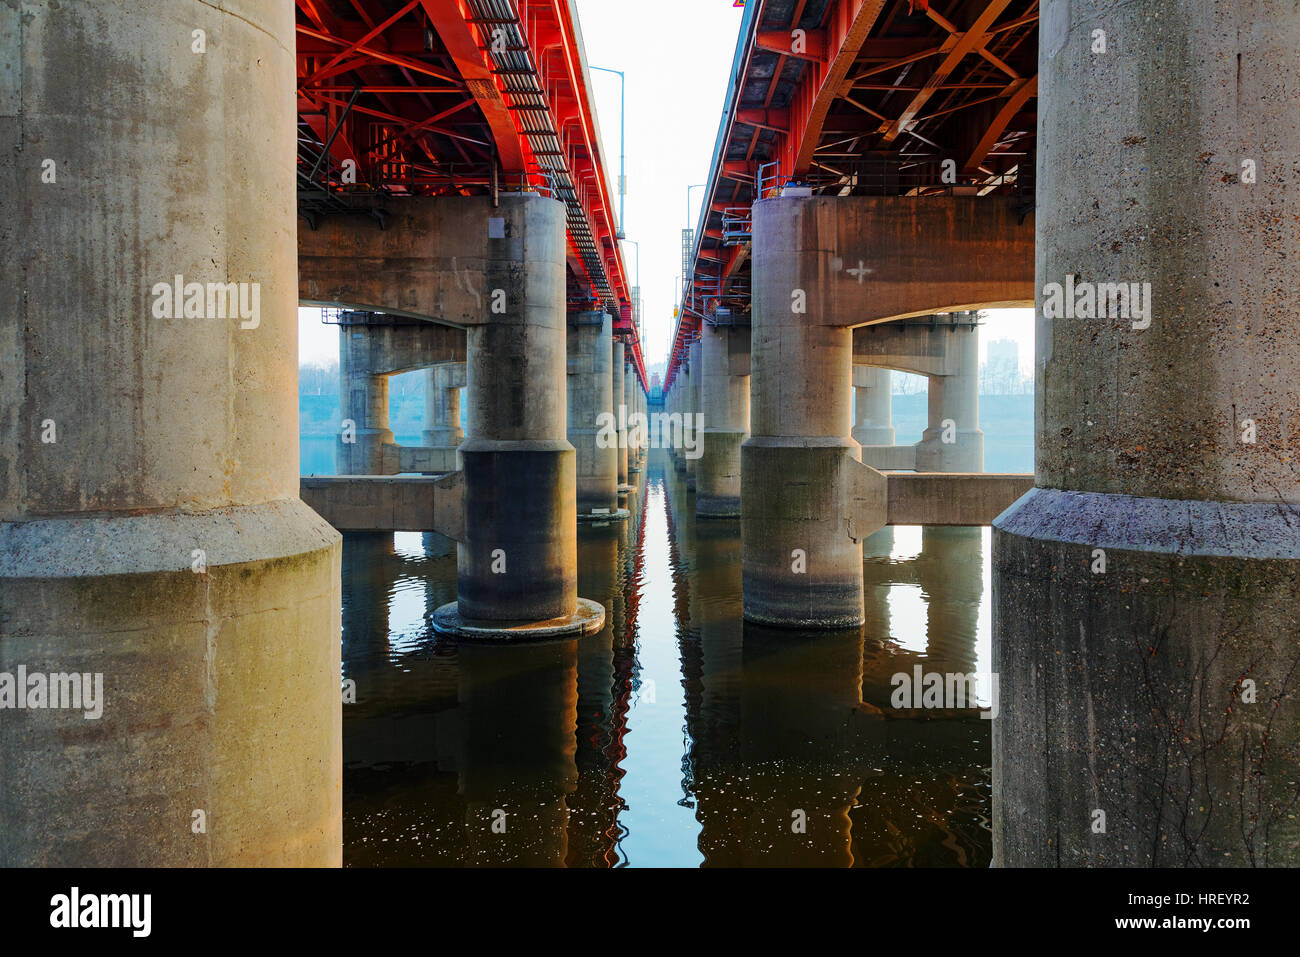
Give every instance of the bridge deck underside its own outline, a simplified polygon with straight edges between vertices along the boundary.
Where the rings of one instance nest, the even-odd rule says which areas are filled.
[[[721,130],[668,374],[669,383],[703,317],[725,306],[735,315],[749,311],[751,204],[791,181],[809,185],[815,194],[892,196],[919,201],[930,195],[1022,195],[1031,209],[1037,93],[1038,0],[768,0],[746,19],[728,101],[732,108]]]

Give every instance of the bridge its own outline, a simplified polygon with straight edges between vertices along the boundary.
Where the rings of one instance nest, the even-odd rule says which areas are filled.
[[[578,589],[578,526],[636,522],[634,478],[651,444],[634,423],[651,389],[577,22],[570,0],[286,0],[215,5],[205,0],[0,4],[0,205],[0,317],[0,671],[103,679],[103,715],[23,707],[0,721],[0,864],[335,865],[341,863],[340,528],[435,530],[457,543],[457,594],[432,614],[445,636],[502,644],[598,630],[609,609]],[[1297,17],[1264,0],[1212,3],[1000,0],[757,0],[747,5],[662,395],[666,414],[702,428],[701,457],[672,449],[698,528],[739,523],[742,613],[766,639],[821,633],[851,658],[866,616],[863,542],[891,522],[993,523],[993,663],[1002,696],[993,730],[994,858],[1002,865],[1296,864],[1296,608],[1300,606],[1298,334],[1287,307],[1297,280]],[[980,308],[1033,304],[1039,295],[1035,476],[984,475],[974,371]],[[341,328],[340,476],[298,476],[296,307],[320,305]],[[894,444],[883,370],[930,376],[930,428],[914,448]],[[389,377],[424,369],[429,417],[421,445],[396,443],[386,412]],[[859,696],[847,668],[835,700]]]
[[[0,658],[35,671],[100,673],[113,706],[93,728],[75,776],[42,761],[70,731],[32,719],[0,722],[4,818],[0,863],[86,863],[86,821],[112,841],[90,853],[101,863],[336,865],[340,861],[339,534],[299,498],[296,307],[319,305],[340,330],[340,468],[358,479],[414,472],[437,477],[439,499],[423,523],[456,539],[460,559],[456,599],[435,616],[445,633],[483,639],[584,635],[600,628],[607,609],[577,594],[577,521],[628,521],[624,502],[641,458],[621,425],[645,403],[647,380],[635,290],[623,263],[617,191],[603,151],[580,29],[571,0],[306,0],[216,5],[198,0],[113,0],[70,7],[42,1],[0,13],[7,77],[0,85],[5,134],[3,254],[23,280],[4,283],[3,438],[9,451],[0,456]],[[388,379],[425,369],[430,424],[420,445],[397,444],[388,423]],[[194,839],[188,815],[197,807],[226,822],[210,839]],[[293,708],[258,705],[264,692]]]
[[[1288,92],[1300,89],[1300,77],[1272,31],[1292,36],[1297,24],[1260,2],[1224,14],[1210,5],[1099,0],[760,0],[746,6],[700,219],[690,243],[663,401],[671,412],[704,416],[704,457],[677,457],[700,519],[740,518],[743,616],[757,627],[841,629],[864,622],[863,540],[890,522],[895,475],[982,472],[976,372],[979,309],[1033,304],[1038,293],[1035,486],[993,521],[993,646],[1003,705],[994,732],[994,862],[1007,865],[1149,865],[1296,860],[1294,742],[1273,740],[1262,715],[1286,711],[1290,728],[1299,726],[1290,685],[1296,664],[1297,481],[1294,395],[1268,383],[1296,378],[1295,324],[1267,316],[1268,280],[1246,262],[1276,261],[1274,228],[1300,204],[1290,153],[1296,126],[1266,91],[1279,69]],[[892,368],[929,376],[929,425],[915,447],[895,446],[887,376]],[[1266,687],[1267,706],[1242,709],[1249,689]],[[1260,154],[1282,165],[1260,189]],[[1205,60],[1171,56],[1172,49],[1205,49]]]
[[[459,596],[436,618],[448,632],[491,633],[495,622],[535,621],[539,632],[592,631],[604,620],[600,606],[577,597],[572,555],[576,516],[627,515],[617,497],[629,489],[626,433],[615,447],[599,441],[599,415],[639,407],[648,385],[634,302],[638,297],[624,271],[615,199],[602,153],[580,29],[569,1],[423,0],[401,4],[302,2],[297,3],[298,210],[308,228],[299,231],[299,301],[328,308],[339,326],[343,405],[337,457],[342,472],[360,475],[445,474],[437,528],[458,540],[463,550]],[[399,446],[388,424],[388,380],[392,375],[427,368],[428,445]],[[466,389],[469,435],[460,434],[460,388]],[[509,585],[502,581],[500,556],[507,556]]]

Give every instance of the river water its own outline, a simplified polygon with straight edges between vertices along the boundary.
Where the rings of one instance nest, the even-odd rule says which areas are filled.
[[[455,545],[436,535],[345,535],[343,558],[343,678],[355,681],[357,702],[344,705],[344,860],[346,866],[695,866],[782,865],[987,867],[990,859],[990,725],[974,707],[898,708],[894,675],[982,673],[989,665],[989,529],[889,527],[865,543],[866,626],[846,632],[801,633],[757,628],[741,621],[740,527],[735,520],[695,520],[692,495],[663,452],[655,451],[629,499],[630,522],[579,530],[579,594],[606,605],[605,630],[589,638],[510,647],[459,644],[437,637],[428,626],[432,610],[455,598]]]

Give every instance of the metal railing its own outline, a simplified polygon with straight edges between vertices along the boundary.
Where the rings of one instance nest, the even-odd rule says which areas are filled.
[[[803,182],[816,192],[827,195],[922,197],[964,195],[1006,195],[1033,196],[1033,158],[1027,158],[1011,171],[999,174],[961,173],[952,159],[934,158],[906,160],[863,158],[827,159],[815,162]]]

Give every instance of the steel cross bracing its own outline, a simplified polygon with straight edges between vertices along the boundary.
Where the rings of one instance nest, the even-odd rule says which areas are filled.
[[[1038,0],[750,0],[743,19],[707,189],[664,383],[669,386],[702,322],[722,306],[738,317],[749,311],[750,209],[756,198],[773,195],[790,181],[811,187],[815,195],[879,195],[917,198],[943,194],[1023,194],[1031,204],[1036,125]]]
[[[389,204],[411,195],[479,195],[526,190],[553,195],[566,204],[570,309],[603,308],[615,315],[615,332],[627,341],[639,380],[648,387],[638,330],[632,318],[631,290],[617,240],[618,226],[603,158],[577,18],[570,0],[297,0],[299,147],[299,209],[312,229],[322,216],[338,212],[365,211],[384,222]]]

